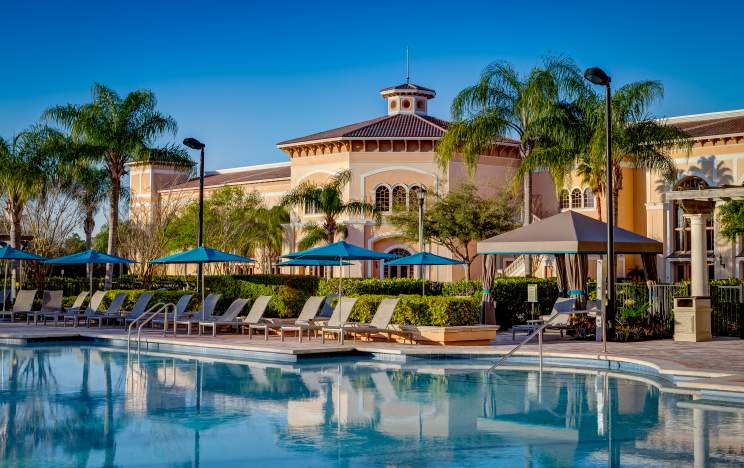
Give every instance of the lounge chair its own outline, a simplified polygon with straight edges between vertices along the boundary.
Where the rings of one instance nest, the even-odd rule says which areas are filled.
[[[563,335],[563,331],[567,329],[568,321],[570,314],[574,313],[574,309],[576,302],[576,298],[558,298],[555,302],[552,310],[551,315],[544,315],[539,318],[545,323],[552,315],[560,314],[560,316],[555,318],[552,323],[545,328],[547,329],[552,327],[555,329],[561,329],[561,336]],[[534,322],[530,324],[513,325],[512,328],[513,340],[516,340],[516,333],[520,332],[524,332],[529,335],[543,324],[539,322]]]
[[[321,328],[321,337],[322,343],[325,343],[325,333],[338,334],[339,336],[339,341],[342,345],[344,342],[344,335],[347,330],[345,326],[347,323],[357,299],[352,297],[340,297],[331,317],[326,325]]]
[[[298,333],[299,342],[302,342],[302,336],[304,331],[307,330],[308,334],[308,339],[310,339],[310,331],[318,329],[315,319],[325,299],[325,296],[311,296],[305,303],[297,319],[291,324],[279,325],[281,340],[284,342],[285,332],[289,331]]]
[[[10,289],[0,289],[0,309],[2,308],[2,304],[6,302],[8,300],[10,293]]]
[[[154,294],[150,292],[140,294],[131,311],[122,313],[112,317],[106,317],[107,319],[111,319],[116,325],[120,324],[125,327],[128,322],[134,321],[142,315],[146,310]]]
[[[34,325],[38,325],[38,322],[40,317],[43,323],[46,314],[59,314],[62,310],[63,290],[58,290],[54,291],[44,291],[43,296],[41,309],[37,311],[33,311],[27,314],[26,319],[27,324],[31,323],[32,316]]]
[[[211,327],[213,331],[211,335],[216,336],[218,327],[223,326],[228,326],[236,328],[238,325],[237,318],[249,300],[245,299],[236,299],[222,315],[217,316],[210,320],[203,320],[198,322],[199,334],[201,336],[205,329]]]
[[[98,323],[98,327],[100,328],[106,320],[112,320],[121,316],[120,310],[127,297],[127,293],[118,293],[111,302],[108,308],[104,311],[88,308],[85,314],[78,318],[78,325],[81,319],[85,321],[87,327],[90,327],[91,323],[95,321]]]
[[[91,297],[87,308],[71,308],[66,311],[62,318],[63,320],[63,326],[67,327],[67,322],[70,321],[76,328],[80,319],[85,319],[87,313],[97,311],[106,294],[106,291],[96,291]]]
[[[177,331],[178,325],[187,325],[187,334],[191,334],[192,326],[197,325],[197,327],[200,320],[207,321],[215,319],[214,311],[222,295],[211,293],[204,299],[204,302],[199,310],[195,312],[187,313],[185,309],[181,310],[177,304],[175,327]]]
[[[413,344],[413,331],[389,329],[389,325],[395,310],[401,298],[385,298],[379,304],[374,316],[369,324],[359,323],[353,323],[342,326],[348,331],[354,333],[354,340],[356,340],[356,334],[366,334],[368,341],[372,334],[381,333],[386,333],[389,341],[392,335],[408,336]]]
[[[252,337],[253,329],[264,329],[265,340],[268,340],[269,324],[262,323],[263,321],[263,316],[269,303],[273,296],[259,296],[254,301],[247,315],[239,325],[239,327],[242,335],[247,328],[250,340]]]
[[[10,311],[6,311],[3,315],[8,316],[13,323],[16,315],[21,314],[24,316],[31,312],[36,294],[37,290],[19,290],[16,296],[14,304]]]
[[[45,326],[49,320],[54,320],[54,325],[57,325],[60,319],[67,315],[75,313],[80,311],[85,301],[89,294],[88,290],[79,294],[76,298],[72,306],[68,308],[54,312],[50,311],[42,315],[42,321]]]

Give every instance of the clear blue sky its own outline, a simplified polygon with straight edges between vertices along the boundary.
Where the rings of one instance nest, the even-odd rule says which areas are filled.
[[[457,91],[474,81],[485,64],[500,58],[526,70],[548,52],[571,55],[581,67],[603,66],[617,83],[641,79],[661,79],[666,87],[666,100],[655,110],[661,116],[744,108],[744,41],[741,35],[742,2],[686,1],[561,2],[553,1],[486,2],[450,1],[405,2],[235,1],[57,1],[8,1],[2,7],[0,34],[0,135],[7,137],[33,123],[47,105],[87,100],[91,83],[99,81],[123,93],[136,88],[150,88],[159,96],[159,109],[174,116],[179,124],[178,140],[193,135],[208,144],[208,169],[287,160],[274,146],[278,141],[381,115],[385,106],[377,91],[404,80],[404,50],[411,48],[412,81],[438,90],[429,112],[448,119],[450,102]]]

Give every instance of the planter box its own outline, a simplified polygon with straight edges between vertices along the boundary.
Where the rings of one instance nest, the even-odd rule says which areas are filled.
[[[496,334],[499,328],[499,325],[483,325],[442,327],[428,326],[400,326],[392,325],[391,328],[395,328],[402,329],[413,332],[414,343],[427,344],[454,345],[486,345],[496,338]],[[397,337],[397,341],[402,342],[405,337]]]

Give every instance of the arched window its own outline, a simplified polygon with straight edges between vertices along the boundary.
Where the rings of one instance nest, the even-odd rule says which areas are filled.
[[[392,195],[392,207],[393,211],[401,211],[407,209],[407,192],[406,187],[398,185],[393,188]]]
[[[391,266],[385,265],[383,274],[384,278],[408,278],[413,277],[413,266]],[[401,257],[409,256],[410,252],[405,249],[401,248],[394,248],[387,253]]]
[[[561,209],[566,209],[570,208],[570,203],[569,192],[566,190],[562,190],[560,194],[560,205]]]
[[[573,189],[571,193],[571,208],[581,208],[582,204],[582,191],[577,188],[578,189]]]
[[[409,201],[408,205],[410,210],[418,210],[418,192],[426,189],[418,185],[414,185],[409,188]]]
[[[594,208],[595,206],[595,198],[594,194],[589,188],[585,188],[583,194],[583,206],[586,208]]]
[[[378,210],[384,212],[388,212],[390,209],[390,190],[385,186],[378,186],[375,191],[375,204]]]

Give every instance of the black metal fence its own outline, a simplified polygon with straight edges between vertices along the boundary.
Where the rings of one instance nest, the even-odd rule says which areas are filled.
[[[742,327],[742,322],[744,311],[744,285],[739,285],[725,286],[721,285],[719,286],[712,286],[710,291],[711,295],[712,315],[711,319],[712,333],[715,336],[727,336],[744,337],[744,331]]]

